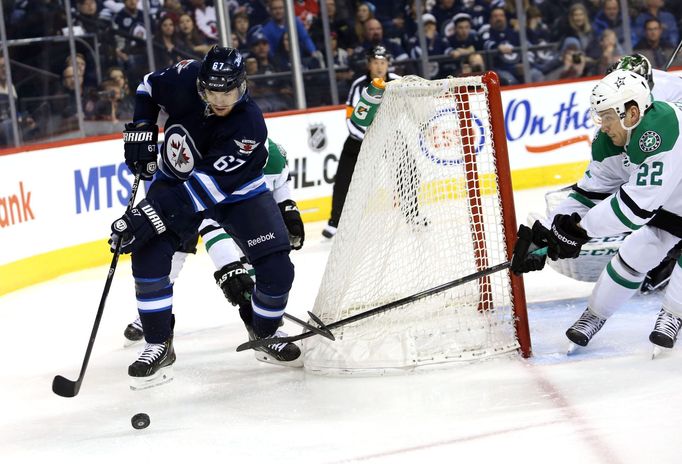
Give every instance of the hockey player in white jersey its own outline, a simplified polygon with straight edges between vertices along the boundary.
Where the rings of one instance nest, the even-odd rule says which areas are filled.
[[[538,247],[547,246],[550,259],[576,258],[582,247],[591,237],[601,237],[630,232],[617,253],[602,272],[589,299],[587,309],[565,334],[575,345],[586,346],[613,313],[638,290],[647,271],[657,265],[682,237],[682,103],[653,101],[646,79],[634,72],[617,70],[602,79],[594,88],[591,97],[591,109],[600,128],[593,143],[593,152],[605,158],[612,157],[622,163],[628,175],[623,181],[621,170],[603,170],[601,177],[620,187],[581,216],[575,212],[555,214],[549,229],[538,220],[531,229],[521,226],[511,269],[518,273],[541,268],[543,263],[526,253]],[[659,347],[672,348],[682,325],[682,261],[678,261],[664,295],[663,304],[649,340]]]
[[[214,220],[204,220],[199,229],[206,249],[217,270],[214,274],[217,285],[222,289],[225,296],[232,305],[238,306],[240,316],[248,328],[251,313],[249,301],[254,284],[249,274],[251,267],[232,238]],[[264,169],[266,184],[273,193],[273,197],[278,204],[288,230],[292,249],[297,250],[301,249],[305,238],[304,227],[296,204],[292,198],[289,179],[289,170],[287,165],[286,152],[282,146],[268,138],[268,161]],[[298,367],[303,364],[298,356],[292,361],[287,359],[294,358],[291,351],[299,352],[298,347],[291,343],[271,347],[266,346],[264,350],[254,350],[256,359],[266,362],[294,367]],[[182,250],[175,253],[173,257],[170,278],[171,284],[177,278],[188,255],[196,252],[196,239],[193,243],[185,244]],[[127,346],[142,340],[144,335],[139,317],[127,326],[124,332]],[[284,356],[278,352],[287,351]]]
[[[534,214],[529,215],[530,224],[539,218],[547,228],[556,214],[569,214],[576,212],[582,217],[595,205],[616,191],[629,177],[629,167],[623,160],[624,154],[602,153],[592,150],[592,158],[584,176],[575,185],[546,194],[547,208],[547,218]],[[567,260],[551,261],[550,266],[555,270],[569,277],[582,281],[595,282],[611,257],[616,253],[620,245],[628,233],[607,237],[595,237],[582,249],[581,254],[576,260]],[[633,71],[647,79],[654,99],[671,102],[682,101],[682,79],[675,75],[667,72],[653,69],[647,58],[639,53],[622,57],[608,69],[607,74],[617,70]],[[680,251],[678,247],[671,250],[668,257],[647,273],[641,288],[642,293],[647,293],[658,288],[663,288],[667,283]],[[545,257],[535,257],[536,261],[544,262]]]

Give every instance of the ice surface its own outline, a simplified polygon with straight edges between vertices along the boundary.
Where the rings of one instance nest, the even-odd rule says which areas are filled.
[[[332,463],[339,462],[618,463],[681,463],[679,437],[682,424],[682,354],[679,347],[652,361],[648,337],[660,305],[661,295],[635,298],[615,315],[585,349],[567,357],[564,331],[582,312],[592,285],[573,281],[549,269],[526,276],[534,354],[530,361],[512,357],[396,376],[369,378],[329,378],[257,362],[249,352],[235,353],[235,347],[247,338],[235,309],[229,307],[213,281],[211,263],[204,251],[189,259],[174,289],[177,320],[175,380],[168,385],[140,392],[129,391],[126,369],[135,357],[138,346],[123,349],[123,329],[136,315],[129,260],[120,262],[81,394],[71,400],[55,396],[50,387],[54,374],[76,379],[104,282],[106,266],[73,274],[0,297],[0,360],[0,463],[14,463],[67,458],[74,462],[181,462]],[[321,224],[311,224],[303,251],[293,253],[297,276],[288,311],[302,319],[313,303],[330,244],[320,239]],[[544,211],[542,189],[517,193],[517,214],[523,219],[529,210]],[[139,411],[151,415],[151,425],[145,430],[133,430],[129,419]],[[287,322],[286,329],[296,333],[299,328]]]

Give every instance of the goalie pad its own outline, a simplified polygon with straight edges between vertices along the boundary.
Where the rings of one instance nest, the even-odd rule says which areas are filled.
[[[613,236],[592,238],[582,246],[579,257],[573,259],[547,260],[547,264],[553,269],[563,275],[579,281],[596,282],[604,268],[618,251],[622,243],[629,234],[629,232]],[[555,213],[570,214],[570,212],[578,212],[582,217],[589,208],[576,202],[575,207],[567,208],[565,202],[572,190],[571,186],[558,190],[549,192],[545,195],[546,207],[546,217],[537,213],[529,213],[527,220],[527,224],[530,228],[536,220],[540,220],[543,224],[551,223],[550,212]]]

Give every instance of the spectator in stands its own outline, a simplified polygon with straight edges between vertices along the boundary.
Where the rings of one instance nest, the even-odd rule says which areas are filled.
[[[427,56],[435,56],[444,55],[446,50],[449,46],[448,42],[439,35],[436,18],[430,12],[422,15],[423,26],[427,49]],[[422,55],[422,50],[417,36],[414,36],[409,39],[410,57],[416,60],[420,59]],[[439,74],[440,69],[438,61],[433,61],[428,64],[428,68],[425,73],[425,77],[431,79],[436,78]]]
[[[74,27],[80,27],[84,32],[98,35],[97,36],[99,46],[98,51],[100,58],[100,64],[103,66],[108,66],[117,62],[116,49],[116,40],[113,31],[113,25],[111,19],[106,20],[99,17],[100,9],[96,0],[77,0],[76,5],[76,10],[73,16],[73,21]]]
[[[355,14],[355,38],[354,43],[361,43],[364,41],[365,33],[365,23],[369,20],[374,18],[374,5],[368,2],[362,2],[357,5],[357,8]]]
[[[551,35],[549,28],[544,22],[540,11],[535,5],[531,5],[526,9],[527,23],[527,30],[526,30],[529,46],[541,46],[549,44]],[[553,70],[561,65],[561,61],[559,53],[555,50],[555,46],[550,48],[536,49],[529,51],[529,61],[531,66],[544,74]]]
[[[645,0],[645,10],[635,18],[634,26],[634,30],[637,40],[634,41],[637,42],[645,37],[645,24],[648,19],[657,19],[660,23],[662,27],[661,40],[676,46],[679,42],[679,33],[676,21],[673,15],[669,12],[663,9],[664,0]]]
[[[250,26],[250,21],[248,16],[245,12],[241,11],[233,15],[233,27],[232,32],[236,35],[238,43],[234,48],[238,48],[243,55],[248,53],[248,33]]]
[[[142,12],[137,7],[137,0],[124,0],[124,8],[117,13],[114,17],[114,23],[115,29],[123,35],[117,36],[117,43],[116,52],[119,62],[124,68],[130,80],[136,81],[141,80],[142,77],[149,68],[147,61],[145,42],[148,39],[144,25],[144,20]]]
[[[334,34],[338,47],[342,48],[348,53],[352,53],[353,49],[357,45],[352,24],[346,19],[338,18],[336,4],[334,0],[325,0],[326,4],[330,28],[330,32]],[[318,50],[324,50],[324,35],[322,17],[315,18],[309,30],[309,34]]]
[[[500,77],[502,83],[506,85],[520,83],[524,81],[522,73],[523,69],[521,65],[521,52],[513,49],[520,46],[520,41],[518,33],[508,26],[505,10],[500,7],[494,7],[490,13],[490,23],[489,28],[484,29],[481,35],[484,49],[497,52],[493,58],[493,70],[497,72]],[[530,68],[529,82],[538,82],[543,80],[543,76],[541,72],[534,68]]]
[[[94,112],[96,99],[96,90],[84,87],[83,82],[83,77],[79,72],[77,81],[73,67],[69,64],[62,71],[62,77],[61,86],[55,93],[52,108],[52,113],[60,118],[59,125],[59,130],[72,130],[78,127],[76,99],[76,87],[78,86],[80,93],[84,117],[87,119],[91,119]]]
[[[289,109],[293,107],[293,91],[290,78],[277,78],[259,79],[251,78],[249,85],[249,90],[263,112],[279,111]],[[269,74],[276,73],[280,71],[271,60],[270,55],[269,41],[265,35],[257,29],[249,38],[250,55],[245,64],[247,65],[247,74],[252,75],[265,76]]]
[[[134,102],[131,98],[126,98],[122,95],[120,86],[113,80],[104,80],[99,86],[97,94],[99,98],[95,106],[93,116],[94,120],[109,121],[115,124],[130,120],[133,116],[134,106]]]
[[[184,49],[183,43],[178,37],[176,33],[175,24],[173,20],[169,15],[160,20],[154,39],[154,53],[156,69],[162,69],[170,66],[188,57],[188,50]]]
[[[407,54],[400,44],[400,40],[396,39],[384,40],[383,28],[380,22],[376,19],[370,19],[365,22],[364,38],[359,50],[361,57],[360,59],[365,60],[365,53],[378,45],[382,45],[386,48],[393,58],[393,62],[399,62],[408,59],[408,55]]]
[[[461,71],[460,76],[464,76],[480,74],[486,72],[486,66],[483,57],[480,53],[471,53],[463,58],[461,64]]]
[[[372,0],[374,18],[378,20],[382,25],[386,37],[401,37],[406,25],[405,11],[410,9],[409,0]],[[415,17],[422,14],[424,12],[415,13]],[[422,2],[423,7],[426,2]]]
[[[0,54],[0,147],[8,146],[13,140],[13,134],[10,105],[10,97],[16,104],[17,98],[16,90],[13,85],[10,91],[6,78],[5,58]]]
[[[272,53],[276,50],[286,29],[286,17],[285,13],[284,0],[270,0],[269,11],[271,18],[262,26],[262,32],[267,39]],[[297,32],[299,39],[299,45],[302,57],[308,57],[313,55],[317,50],[313,42],[300,19],[295,18]]]
[[[290,47],[289,36],[286,31],[282,36],[277,48],[272,55],[272,62],[278,71],[291,71],[290,54]],[[301,62],[303,70],[319,69],[323,67],[322,63],[317,56],[313,55],[308,57],[302,57]]]
[[[471,17],[465,13],[459,13],[452,18],[452,23],[454,26],[454,33],[447,39],[448,43],[445,53],[449,54],[454,60],[456,65],[459,66],[462,59],[476,50],[482,47],[476,35],[472,30],[472,26]]]
[[[673,52],[675,47],[672,43],[668,42],[663,39],[663,28],[661,22],[655,18],[649,18],[644,25],[644,37],[632,48],[637,52],[647,57],[654,68],[663,69],[666,65]]]
[[[586,55],[593,60],[588,72],[589,75],[604,75],[611,64],[617,62],[624,53],[622,46],[618,42],[617,35],[615,31],[611,29],[605,29],[602,33],[598,44],[594,44],[590,46]]]
[[[180,0],[164,0],[163,6],[159,13],[159,19],[170,17],[177,26],[178,21],[181,15],[185,13]]]
[[[481,1],[471,0],[463,0],[460,12],[468,14],[470,16],[472,24],[472,29],[480,35],[489,23],[491,10],[489,5]]]
[[[619,0],[604,0],[602,4],[602,8],[598,11],[592,23],[592,28],[596,37],[602,37],[602,34],[605,29],[611,29],[616,33],[618,42],[622,45],[624,42],[624,35],[622,17],[620,10],[620,4]]]
[[[569,37],[575,38],[580,42],[581,51],[585,52],[590,44],[596,39],[590,22],[587,9],[583,3],[574,3],[570,8],[565,22],[560,25],[560,34],[559,39],[562,43]]]
[[[185,49],[190,50],[198,57],[196,58],[202,57],[207,53],[215,42],[204,35],[201,31],[197,29],[194,20],[190,14],[186,13],[181,15],[178,22],[178,26],[180,37]]]
[[[214,6],[207,6],[205,0],[190,0],[191,8],[193,12],[196,26],[207,38],[214,40],[218,40],[218,34],[216,14]]]
[[[546,79],[547,81],[563,79],[583,77],[587,75],[587,63],[585,55],[580,46],[580,42],[575,37],[569,37],[564,43],[561,56],[562,64],[559,68],[547,74]]]
[[[438,29],[442,36],[445,36],[445,27],[451,20],[459,10],[455,0],[438,0],[435,6],[432,8],[431,13],[436,18]]]
[[[261,25],[269,19],[269,15],[267,9],[267,0],[229,0],[228,5],[231,17],[239,13],[245,13],[249,18],[251,25]]]
[[[29,38],[59,35],[66,24],[64,8],[59,0],[28,0],[21,2],[15,2],[14,9],[8,20],[9,38]]]
[[[122,98],[132,97],[131,92],[127,78],[122,68],[118,67],[111,67],[107,69],[105,74],[107,79],[113,80],[119,87],[121,91]]]
[[[308,21],[311,21],[315,18],[319,17],[320,13],[320,8],[317,0],[294,0],[294,12],[295,16],[299,18],[304,24]]]

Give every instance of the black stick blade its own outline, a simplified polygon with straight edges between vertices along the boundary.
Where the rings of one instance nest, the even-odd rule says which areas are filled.
[[[300,335],[281,337],[273,337],[251,340],[247,342],[243,343],[237,347],[236,351],[239,352],[244,351],[249,349],[253,349],[265,346],[274,345],[284,343],[294,342],[311,335],[315,334],[315,332],[306,332]]]
[[[78,393],[81,385],[76,382],[70,380],[58,374],[53,380],[52,387],[53,392],[59,396],[64,397],[75,397]]]
[[[336,339],[330,330],[315,314],[310,311],[307,312],[312,321],[313,320],[318,325],[320,329],[326,332],[329,336],[328,338],[333,341]]]

